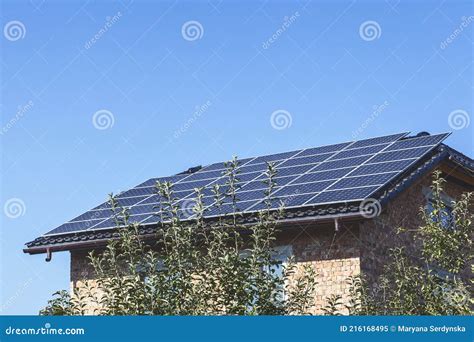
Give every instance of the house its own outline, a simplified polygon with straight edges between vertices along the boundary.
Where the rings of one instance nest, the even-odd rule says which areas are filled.
[[[440,170],[447,181],[445,189],[446,199],[457,199],[462,192],[474,190],[474,160],[442,143],[450,134],[431,135],[424,132],[414,135],[403,133],[239,160],[240,180],[238,208],[245,223],[251,224],[256,216],[251,214],[262,208],[263,188],[262,175],[269,160],[277,165],[277,186],[274,195],[286,204],[285,216],[280,220],[281,231],[276,242],[283,254],[278,256],[283,260],[292,253],[298,263],[311,263],[318,273],[317,307],[323,306],[330,295],[339,293],[346,302],[349,288],[346,279],[361,272],[375,277],[386,263],[387,251],[397,243],[411,243],[394,233],[397,227],[416,228],[420,222],[419,209],[429,204],[431,175],[434,170]],[[104,203],[26,244],[24,252],[32,254],[46,253],[48,262],[54,252],[69,251],[71,256],[70,276],[72,289],[82,286],[84,281],[93,279],[93,271],[86,258],[88,251],[102,247],[111,239],[117,236],[108,204]],[[183,204],[190,200],[193,187],[204,187],[204,194],[211,185],[222,182],[223,163],[216,163],[203,167],[199,167],[168,177],[150,179],[118,195],[120,205],[130,207],[131,221],[141,223],[140,234],[153,237],[159,224],[154,208],[158,197],[153,188],[156,181],[172,181],[178,197]],[[205,197],[204,203],[210,206],[205,219],[213,220],[212,197]],[[223,211],[230,215],[230,205]]]

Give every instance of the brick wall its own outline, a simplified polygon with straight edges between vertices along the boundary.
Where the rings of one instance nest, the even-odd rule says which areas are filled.
[[[388,260],[389,249],[398,246],[405,246],[410,254],[416,255],[419,251],[419,246],[415,245],[413,241],[414,230],[422,223],[421,219],[420,208],[426,206],[426,198],[423,190],[430,187],[432,180],[432,175],[430,174],[425,176],[417,182],[411,186],[389,203],[381,215],[372,220],[367,220],[360,224],[360,238],[361,252],[360,257],[361,271],[370,277],[374,277],[378,275]],[[467,190],[454,182],[447,182],[444,188],[444,192],[453,199],[459,199],[461,194]],[[398,227],[403,227],[407,232],[400,234],[396,234]]]
[[[278,239],[279,243],[285,245],[291,245],[296,262],[301,266],[309,264],[313,266],[317,274],[317,289],[315,300],[316,306],[313,314],[322,314],[321,308],[327,304],[327,299],[332,295],[341,295],[344,303],[348,301],[348,295],[349,287],[347,283],[347,278],[356,275],[360,273],[360,246],[357,242],[358,230],[357,226],[353,224],[347,225],[342,225],[337,233],[333,223],[321,225],[302,225],[292,228],[293,232],[285,236]]]
[[[97,284],[95,279],[94,270],[88,259],[88,255],[89,251],[71,251],[70,274],[70,278],[71,292],[80,297],[84,293],[88,294],[92,293],[94,298],[90,298],[90,295],[86,296],[88,301],[85,306],[86,314],[91,315],[97,314],[100,308],[99,301],[100,303],[101,293],[97,289]]]

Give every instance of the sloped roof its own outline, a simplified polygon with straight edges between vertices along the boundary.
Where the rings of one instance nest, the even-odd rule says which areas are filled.
[[[262,179],[260,175],[265,171],[260,165],[268,161],[276,161],[283,171],[280,180],[287,183],[278,188],[283,195],[275,196],[287,204],[283,219],[288,221],[305,219],[310,220],[345,216],[350,217],[361,216],[361,204],[369,198],[377,201],[383,205],[443,160],[450,160],[472,176],[474,171],[474,163],[472,159],[440,142],[448,135],[431,135],[423,134],[411,137],[404,133],[393,135],[264,156],[240,160],[243,178],[240,196],[250,205],[242,207],[241,223],[250,224],[256,220],[255,212],[259,210],[261,201],[259,190],[242,190],[253,189]],[[65,224],[26,244],[25,253],[44,253],[48,247],[52,250],[67,250],[79,245],[93,245],[118,236],[116,229],[108,223],[112,214],[106,202]],[[187,201],[193,196],[187,192],[189,187],[200,186],[207,180],[209,184],[222,179],[222,163],[215,163],[202,168],[193,168],[183,173],[168,177],[150,179],[118,195],[126,206],[130,204],[135,211],[134,215],[141,224],[140,233],[144,235],[154,234],[157,228],[158,218],[142,211],[149,211],[148,206],[156,204],[158,195],[146,192],[158,181],[170,181],[176,183],[177,193],[182,192],[181,203]],[[206,218],[211,223],[215,218],[211,201]],[[192,219],[192,213],[188,213],[183,219]],[[211,175],[215,176],[213,182],[206,178]],[[254,173],[254,177],[245,177]]]

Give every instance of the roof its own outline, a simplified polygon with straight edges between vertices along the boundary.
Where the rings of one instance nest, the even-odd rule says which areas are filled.
[[[288,221],[326,219],[334,217],[361,217],[362,204],[369,199],[377,200],[383,205],[443,160],[450,160],[472,176],[474,168],[474,163],[472,159],[441,143],[449,134],[430,135],[424,132],[412,137],[406,132],[392,135],[311,148],[239,160],[239,171],[238,210],[242,213],[240,221],[249,225],[257,219],[255,213],[263,208],[265,186],[263,182],[267,162],[274,162],[277,169],[277,186],[274,192],[274,208],[283,200],[286,208],[283,219]],[[189,209],[193,202],[193,187],[203,187],[204,202],[207,206],[205,219],[211,222],[218,216],[210,191],[213,184],[220,184],[225,189],[224,163],[220,162],[202,167],[192,168],[185,172],[167,177],[153,178],[119,194],[117,198],[120,204],[130,208],[130,220],[141,224],[140,234],[155,234],[160,218],[155,214],[160,198],[154,187],[157,181],[169,181],[173,183],[176,196],[182,208],[182,220],[192,219],[193,213]],[[68,250],[74,246],[95,244],[118,236],[113,220],[109,203],[105,202],[26,244],[28,253],[40,253],[50,250]],[[231,206],[229,202],[220,209],[224,214],[232,214]]]

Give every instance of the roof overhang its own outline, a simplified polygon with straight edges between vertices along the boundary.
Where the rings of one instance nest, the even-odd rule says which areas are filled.
[[[374,196],[380,203],[382,209],[391,200],[423,176],[437,168],[450,177],[462,182],[467,188],[472,189],[474,180],[474,162],[468,157],[446,145],[440,144],[432,153],[399,177],[396,182],[388,187],[381,188]],[[86,250],[104,248],[110,240],[118,239],[119,235],[116,229],[109,229],[98,231],[88,231],[60,236],[44,236],[27,244],[27,248],[23,249],[24,253],[35,254],[48,253],[61,251],[85,249]],[[348,202],[325,206],[303,207],[285,211],[285,217],[279,220],[279,224],[286,227],[316,223],[321,224],[333,222],[337,228],[339,222],[347,222],[353,220],[363,220],[368,219],[361,214],[359,202]],[[141,233],[142,239],[156,239],[157,225],[143,226]],[[241,226],[252,225],[259,221],[257,217],[249,215],[242,218]]]
[[[70,242],[36,246],[23,249],[23,253],[34,254],[40,254],[64,251],[81,250],[88,250],[104,248],[109,241],[119,239],[119,235],[114,237],[98,239],[86,241]],[[286,219],[277,220],[277,224],[282,227],[289,228],[304,225],[317,223],[318,224],[329,224],[333,222],[350,222],[359,221],[367,219],[359,212],[353,213],[337,214],[312,217],[297,217]],[[151,240],[156,239],[156,233],[149,233],[140,235],[143,240]],[[255,223],[243,223],[242,227],[253,225]]]

